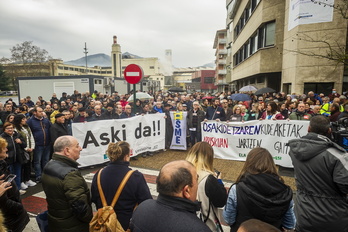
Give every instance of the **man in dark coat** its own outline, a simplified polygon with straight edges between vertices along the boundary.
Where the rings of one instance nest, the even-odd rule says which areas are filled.
[[[200,106],[198,101],[194,101],[196,102],[193,102],[193,107],[192,109],[188,111],[187,118],[188,129],[190,133],[191,145],[192,147],[196,142],[200,142],[202,140],[201,131],[201,122],[203,122],[205,118],[205,113],[204,111],[200,109]]]
[[[289,154],[293,162],[296,179],[297,192],[295,200],[295,214],[297,218],[296,231],[348,231],[348,158],[348,154],[343,148],[336,144],[326,137],[331,131],[329,119],[320,115],[311,118],[308,130],[308,134],[302,138],[290,140],[289,143],[290,150]]]
[[[42,183],[43,189],[46,195],[46,199],[48,206],[48,219],[49,231],[54,232],[66,232],[89,231],[89,223],[93,216],[89,190],[86,182],[78,169],[78,164],[76,161],[80,156],[80,152],[82,149],[76,139],[71,136],[61,136],[56,141],[54,145],[54,153],[52,159],[48,162],[43,171],[42,178]]]
[[[67,125],[66,127],[65,120],[65,116],[63,113],[59,113],[55,115],[55,122],[50,128],[51,141],[52,145],[53,145],[57,138],[61,136],[68,135],[69,135]]]
[[[196,201],[198,186],[198,176],[195,168],[190,162],[182,160],[178,160],[169,163],[163,166],[157,178],[157,190],[159,194],[157,200],[146,200],[138,206],[134,213],[130,225],[131,232],[140,232],[144,231],[159,232],[191,232],[195,231],[206,232],[211,231],[196,215],[196,211],[200,211],[200,204]]]
[[[216,120],[225,121],[226,119],[225,111],[223,109],[220,105],[220,100],[217,98],[216,97],[213,101],[213,105],[208,107],[207,110],[206,115],[206,119],[209,120]]]

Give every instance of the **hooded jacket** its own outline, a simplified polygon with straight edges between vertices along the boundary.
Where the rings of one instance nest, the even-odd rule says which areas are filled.
[[[294,170],[297,188],[297,195],[295,201],[295,213],[297,217],[296,231],[348,231],[348,200],[347,196],[348,192],[348,155],[344,149],[331,141],[327,137],[313,133],[309,133],[300,139],[289,140],[290,151],[290,155],[294,166]]]
[[[265,173],[250,175],[245,176],[237,185],[236,189],[237,197],[237,214],[235,222],[231,227],[231,231],[237,231],[241,223],[249,219],[255,218],[270,224],[278,228],[282,227],[284,216],[289,209],[292,198],[292,191],[290,187],[281,182],[277,176]]]

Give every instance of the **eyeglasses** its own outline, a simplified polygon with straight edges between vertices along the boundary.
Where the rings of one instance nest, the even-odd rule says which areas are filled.
[[[7,128],[4,129],[6,130],[13,130],[15,128],[11,127],[7,127]]]

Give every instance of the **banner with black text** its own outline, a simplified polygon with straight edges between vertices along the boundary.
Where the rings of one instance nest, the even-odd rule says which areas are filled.
[[[136,116],[131,118],[110,120],[102,120],[83,123],[73,123],[72,126],[73,136],[78,140],[80,145],[83,149],[79,158],[78,161],[82,166],[88,166],[105,162],[109,160],[105,154],[107,147],[110,142],[125,141],[129,143],[132,150],[131,154],[134,156],[147,151],[156,151],[165,148],[165,113],[160,114],[149,114],[142,116]]]
[[[293,120],[289,121],[285,120],[257,120],[244,122],[232,122],[228,123],[224,122],[219,122],[210,120],[202,123],[202,141],[205,141],[212,145],[216,158],[245,161],[246,157],[250,150],[256,147],[262,147],[267,149],[271,154],[276,164],[285,167],[293,167],[291,159],[289,155],[289,148],[287,145],[288,141],[292,139],[299,138],[307,134],[308,130],[309,121],[303,121]]]

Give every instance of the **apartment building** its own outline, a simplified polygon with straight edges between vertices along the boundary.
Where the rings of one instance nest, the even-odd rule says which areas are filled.
[[[219,92],[225,91],[229,91],[229,85],[226,78],[227,72],[226,64],[227,52],[226,44],[227,44],[227,29],[217,30],[214,42],[213,48],[216,49],[215,55],[216,59],[215,62],[216,66],[215,79],[215,85],[219,88],[217,88]]]
[[[288,0],[226,0],[227,17],[226,22],[227,53],[226,62],[226,81],[232,90],[237,90],[246,85],[253,85],[260,88],[268,86],[278,91],[283,91],[287,93],[304,93],[310,90],[327,93],[334,87],[340,92],[348,90],[347,76],[345,78],[343,66],[323,58],[318,58],[317,54],[325,55],[327,51],[327,44],[313,42],[319,40],[331,43],[333,48],[341,46],[345,48],[347,39],[347,20],[343,19],[339,12],[329,5],[317,4],[312,1]],[[335,0],[336,3],[343,0]]]

